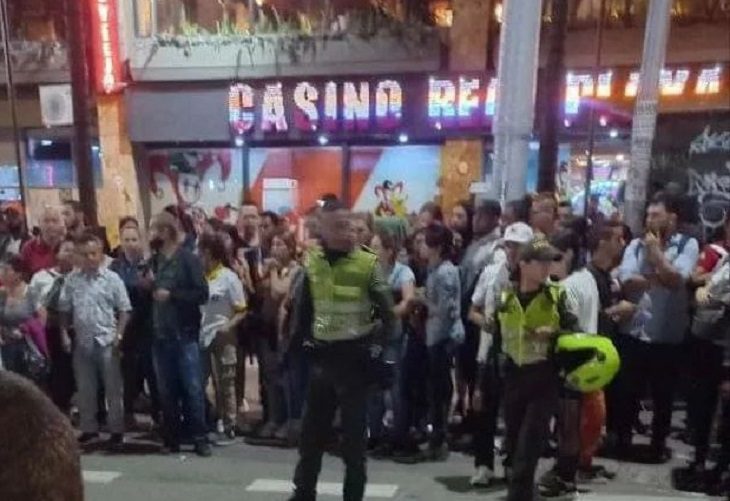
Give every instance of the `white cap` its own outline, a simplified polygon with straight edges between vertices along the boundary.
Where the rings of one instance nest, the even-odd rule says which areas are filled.
[[[503,241],[507,242],[511,242],[519,244],[526,244],[532,241],[534,237],[534,234],[530,226],[522,222],[516,222],[507,227],[504,234]]]

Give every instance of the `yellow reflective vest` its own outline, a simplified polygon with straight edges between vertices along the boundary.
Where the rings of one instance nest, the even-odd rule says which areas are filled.
[[[329,264],[321,249],[315,248],[308,253],[305,260],[305,268],[307,272],[314,310],[313,335],[314,339],[325,342],[331,342],[357,339],[373,332],[373,305],[369,295],[369,289],[377,262],[377,256],[359,248]]]
[[[533,338],[531,332],[539,327],[549,327],[560,330],[560,316],[558,304],[562,289],[559,284],[550,283],[545,285],[530,302],[526,309],[522,306],[515,290],[511,289],[502,292],[497,314],[502,340],[503,351],[516,365],[521,366],[535,363],[547,360],[550,353],[552,342],[548,340],[537,340]]]

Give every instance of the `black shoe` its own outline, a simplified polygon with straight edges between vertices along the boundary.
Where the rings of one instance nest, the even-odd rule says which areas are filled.
[[[207,441],[202,441],[196,442],[194,446],[194,450],[197,455],[201,457],[208,457],[212,456],[212,449],[210,445]]]
[[[176,454],[180,452],[180,447],[179,443],[174,443],[169,441],[165,441],[161,447],[160,452],[165,455],[172,454]]]
[[[669,448],[662,444],[663,445],[653,445],[647,457],[647,462],[654,464],[662,464],[666,463],[670,461],[672,457],[672,453]]]
[[[569,497],[577,494],[577,485],[573,482],[565,482],[556,475],[546,475],[540,480],[539,487],[540,495],[546,498],[563,497]]]
[[[124,435],[121,433],[115,433],[110,436],[108,443],[109,448],[113,451],[118,451],[123,447],[124,443]]]
[[[93,433],[83,432],[78,438],[78,443],[81,445],[85,445],[89,443],[94,440],[98,439],[99,435],[98,433]]]

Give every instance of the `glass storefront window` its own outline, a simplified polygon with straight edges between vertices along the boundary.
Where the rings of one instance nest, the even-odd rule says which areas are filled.
[[[30,42],[56,42],[66,40],[65,14],[62,2],[55,0],[8,0],[8,15],[10,23],[11,40],[20,40]]]
[[[343,175],[343,160],[342,149],[338,147],[300,147],[298,148],[250,148],[249,153],[249,181],[248,192],[250,196],[262,209],[289,216],[293,220],[303,215],[326,194],[333,194],[341,198]]]
[[[373,21],[371,13],[375,12],[397,21],[415,20],[430,24],[447,15],[448,1],[416,2],[405,0],[394,0],[380,3],[376,10],[371,0],[312,0],[305,2],[298,0],[134,0],[137,36],[172,35],[197,36],[204,35],[241,35],[269,33],[291,34],[298,31],[307,34],[335,34],[353,30],[361,30]]]
[[[69,139],[28,139],[28,155],[24,180],[28,188],[75,188],[77,184],[76,173],[72,157],[71,143]],[[97,188],[102,184],[100,149],[96,144],[92,148],[92,165],[94,176],[94,181]]]
[[[417,212],[424,203],[432,201],[437,190],[440,161],[440,145],[409,145],[408,146],[362,147],[352,147],[351,151],[349,188],[353,211],[370,212],[380,216],[406,216]]]
[[[0,165],[0,202],[13,201],[19,201],[20,197],[18,169],[16,165]]]
[[[173,205],[180,206],[188,210],[197,209],[203,211],[207,217],[216,217],[222,220],[232,222],[236,220],[235,211],[240,202],[243,184],[242,165],[240,151],[231,149],[201,148],[197,149],[161,149],[148,151],[147,160],[147,171],[149,175],[149,191],[152,215],[161,212],[166,206]]]

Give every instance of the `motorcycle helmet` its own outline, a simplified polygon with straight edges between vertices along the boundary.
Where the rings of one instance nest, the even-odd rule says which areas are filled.
[[[612,341],[605,336],[577,333],[559,336],[555,349],[555,359],[561,374],[569,388],[585,393],[597,391],[608,385],[617,373],[620,366],[620,359],[617,351]]]

